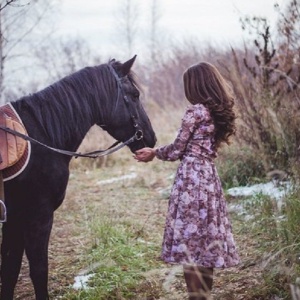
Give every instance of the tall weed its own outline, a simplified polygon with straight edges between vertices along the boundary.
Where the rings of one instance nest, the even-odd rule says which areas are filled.
[[[237,186],[247,186],[245,185],[256,183],[261,180],[265,177],[264,168],[261,161],[258,157],[258,155],[248,147],[241,147],[236,143],[231,146],[222,149],[216,162],[220,178],[225,189]]]
[[[296,188],[286,197],[285,201],[284,212],[285,218],[283,222],[282,223],[282,231],[283,243],[286,244],[293,244],[297,245],[298,244],[297,250],[300,254],[300,216],[300,187]]]
[[[270,295],[275,295],[281,299],[291,299],[296,300],[299,292],[300,264],[300,239],[299,235],[300,229],[300,222],[299,218],[300,212],[300,189],[296,187],[293,191],[285,196],[284,203],[281,210],[279,210],[275,199],[260,194],[255,197],[245,201],[244,209],[252,216],[245,225],[257,239],[261,254],[261,264],[264,279],[263,288],[265,297],[270,297]],[[262,290],[253,291],[253,299],[262,296]]]

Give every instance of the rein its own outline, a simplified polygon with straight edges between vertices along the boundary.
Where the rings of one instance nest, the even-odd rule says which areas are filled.
[[[54,148],[40,142],[30,137],[12,129],[0,125],[0,129],[1,129],[9,133],[17,136],[23,138],[23,139],[42,146],[48,149],[58,153],[70,156],[74,156],[75,158],[80,157],[96,158],[99,157],[111,154],[124,147],[136,140],[139,140],[143,138],[142,132],[141,131],[137,131],[133,136],[126,141],[124,142],[117,141],[105,150],[98,150],[90,152],[85,153],[75,152]]]
[[[111,154],[128,145],[136,140],[140,140],[143,139],[143,132],[138,123],[135,116],[131,112],[128,99],[126,95],[123,96],[126,106],[129,111],[131,119],[133,122],[133,126],[136,130],[134,135],[124,142],[117,141],[111,145],[111,146],[104,150],[98,150],[90,152],[85,153],[75,152],[54,148],[47,145],[26,135],[14,130],[4,126],[0,125],[0,129],[17,136],[22,138],[35,144],[37,144],[55,152],[66,155],[70,156],[74,156],[75,158],[80,157],[96,158]],[[120,92],[123,92],[122,83],[122,79],[126,77],[122,77],[120,78],[111,64],[108,64],[110,70],[117,82],[118,91],[117,100],[117,104],[119,100]]]

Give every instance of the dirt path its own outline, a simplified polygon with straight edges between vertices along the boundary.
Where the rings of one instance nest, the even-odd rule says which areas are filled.
[[[59,299],[66,289],[74,283],[74,278],[81,269],[85,268],[83,260],[84,251],[90,247],[92,242],[89,238],[88,222],[90,218],[97,217],[96,211],[104,215],[109,215],[122,220],[134,221],[136,230],[142,229],[149,232],[152,240],[160,243],[164,222],[164,216],[167,206],[168,188],[172,182],[172,176],[175,166],[171,168],[154,164],[151,169],[147,169],[140,163],[129,169],[126,165],[88,172],[80,171],[74,171],[71,176],[66,198],[63,204],[56,213],[51,239],[49,253],[49,283],[51,299]],[[261,271],[258,263],[259,259],[255,242],[239,229],[239,220],[234,221],[235,236],[243,263],[240,267],[216,272],[214,286],[214,300],[241,300],[254,299],[249,296],[251,290],[259,286],[261,279]],[[180,267],[171,268],[167,267],[146,273],[149,278],[153,277],[160,281],[165,296],[159,300],[187,299],[185,288]],[[15,299],[29,300],[34,299],[34,295],[28,273],[28,267],[25,259],[17,287]],[[104,181],[113,178],[119,178],[130,173],[132,178],[112,182]]]

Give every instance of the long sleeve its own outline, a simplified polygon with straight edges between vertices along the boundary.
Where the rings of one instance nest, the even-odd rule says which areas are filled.
[[[188,142],[192,135],[195,128],[201,121],[203,115],[196,113],[194,105],[187,109],[183,118],[181,126],[178,131],[177,137],[175,138],[174,142],[168,145],[160,147],[156,149],[156,157],[161,160],[173,161],[177,160],[181,158],[185,152]]]

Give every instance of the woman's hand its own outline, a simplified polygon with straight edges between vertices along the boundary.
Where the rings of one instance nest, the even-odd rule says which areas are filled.
[[[155,156],[155,149],[146,147],[136,151],[134,157],[134,159],[138,160],[140,162],[148,162],[153,160]]]

